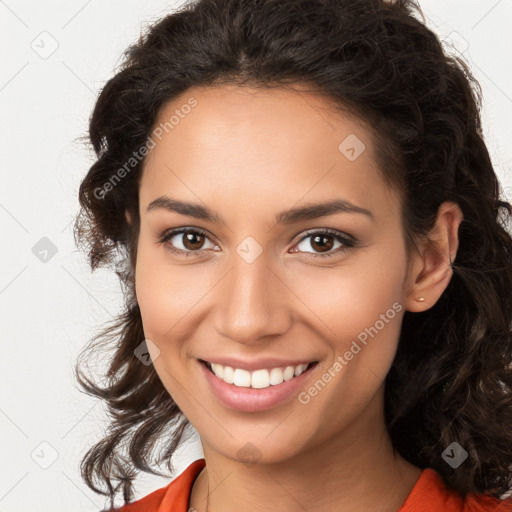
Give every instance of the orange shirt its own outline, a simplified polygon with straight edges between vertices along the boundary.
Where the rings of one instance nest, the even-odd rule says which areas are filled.
[[[487,495],[477,494],[468,495],[465,500],[457,493],[447,489],[438,473],[430,468],[425,468],[421,474],[406,500],[397,512],[512,512],[512,499],[498,500]],[[191,489],[196,478],[205,465],[205,459],[201,458],[193,462],[179,475],[166,486],[157,490],[138,500],[122,507],[118,512],[188,512]]]

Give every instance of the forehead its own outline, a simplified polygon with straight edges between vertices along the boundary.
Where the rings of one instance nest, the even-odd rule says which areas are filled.
[[[192,88],[166,104],[160,111],[152,132],[160,133],[145,160],[140,192],[141,208],[164,193],[196,202],[205,198],[223,202],[229,197],[231,205],[238,205],[245,209],[277,206],[290,206],[301,201],[344,198],[362,206],[379,203],[386,208],[386,202],[392,200],[375,161],[372,133],[357,117],[334,110],[332,103],[320,96],[299,90],[277,89],[261,89],[233,86]]]

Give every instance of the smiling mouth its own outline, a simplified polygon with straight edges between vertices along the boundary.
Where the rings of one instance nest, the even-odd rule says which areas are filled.
[[[199,360],[206,368],[218,378],[226,383],[239,387],[262,389],[281,384],[311,370],[314,366],[318,365],[318,361],[314,361],[307,364],[306,363],[295,366],[278,367],[269,369],[259,369],[252,372],[245,370],[208,362],[209,361]]]

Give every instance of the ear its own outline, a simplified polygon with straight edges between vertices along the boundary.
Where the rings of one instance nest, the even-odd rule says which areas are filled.
[[[438,210],[435,225],[429,235],[429,239],[420,241],[416,252],[412,253],[407,277],[405,283],[405,289],[404,306],[407,311],[416,312],[425,311],[434,305],[447,287],[454,271],[451,266],[455,259],[459,243],[458,230],[463,218],[462,212],[456,203],[447,201],[441,204]],[[418,301],[419,297],[423,297],[424,301]]]
[[[128,224],[131,225],[132,223],[132,219],[131,215],[127,209],[125,211],[125,217]]]

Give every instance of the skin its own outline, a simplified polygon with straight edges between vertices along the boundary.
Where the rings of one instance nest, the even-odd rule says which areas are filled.
[[[383,183],[376,161],[372,132],[358,118],[334,112],[326,100],[309,92],[280,89],[255,89],[227,86],[191,89],[162,108],[156,124],[166,120],[192,96],[199,104],[159,141],[146,158],[139,191],[140,230],[136,268],[136,290],[146,336],[160,350],[150,349],[155,369],[170,394],[200,435],[207,465],[193,484],[190,506],[199,512],[212,511],[395,511],[402,505],[422,472],[394,453],[384,423],[384,381],[396,353],[403,313],[426,310],[435,303],[449,283],[458,244],[457,231],[463,216],[456,204],[442,203],[430,241],[417,241],[417,250],[407,255],[397,195]],[[215,398],[198,366],[197,358],[218,355],[294,357],[320,361],[302,389],[306,390],[346,352],[358,335],[376,322],[396,302],[403,307],[308,404],[299,403],[296,396],[267,411],[248,413],[227,409]],[[374,220],[362,214],[341,212],[288,225],[274,223],[277,212],[308,203],[342,198],[373,212]],[[157,240],[166,230],[196,226],[210,234],[196,243],[202,254],[175,255]],[[218,212],[225,222],[210,222],[163,209],[147,210],[148,204],[164,194],[180,200],[198,203]],[[306,230],[330,228],[356,238],[359,247],[339,252],[340,242],[328,235],[327,241],[335,244],[327,258],[311,236],[300,242]],[[349,134],[355,134],[367,147],[357,159],[351,162],[337,148]],[[254,237],[264,252],[250,264],[237,254],[237,246],[248,236]],[[236,455],[249,441],[256,447],[259,459],[255,465],[247,464]],[[193,253],[181,234],[166,243]]]

